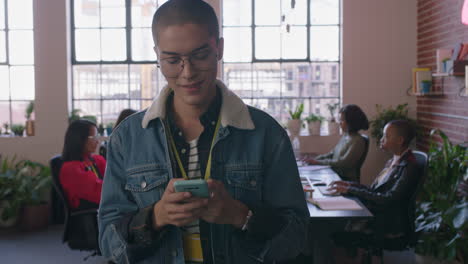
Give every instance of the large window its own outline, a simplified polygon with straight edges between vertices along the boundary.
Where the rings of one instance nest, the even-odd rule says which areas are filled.
[[[298,104],[303,103],[305,107],[304,117],[310,113],[316,113],[328,117],[327,104],[339,102],[340,98],[339,79],[340,59],[340,32],[341,28],[340,7],[340,0],[223,0],[223,34],[225,41],[223,75],[224,80],[230,89],[242,97],[245,102],[268,112],[281,122],[285,122],[290,117],[287,110],[294,109]]]
[[[33,0],[0,0],[0,123],[2,128],[2,132],[5,133],[5,124],[10,128],[14,125],[24,125],[26,120],[25,115],[26,108],[30,101],[34,100],[35,96],[34,67],[34,50],[33,27]]]
[[[91,115],[97,118],[98,123],[105,125],[116,120],[119,112],[125,108],[131,108],[138,110],[148,107],[153,99],[166,82],[155,65],[156,57],[153,51],[153,43],[151,31],[152,17],[157,7],[165,1],[149,0],[72,0],[72,48],[73,80],[72,109],[79,109],[82,115]]]

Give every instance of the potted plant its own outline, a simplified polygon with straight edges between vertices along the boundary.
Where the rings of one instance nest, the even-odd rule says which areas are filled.
[[[25,111],[26,123],[25,128],[26,126],[26,135],[29,136],[34,136],[35,128],[35,124],[33,119],[31,118],[34,111],[34,101],[30,101]]]
[[[339,134],[339,125],[336,121],[336,111],[338,110],[339,104],[340,103],[336,103],[332,104],[327,104],[327,107],[330,114],[330,118],[328,122],[328,125],[329,135],[332,135]]]
[[[80,114],[81,110],[79,109],[73,109],[70,114],[69,119],[69,123],[73,122],[73,121],[81,119],[80,118]]]
[[[18,194],[19,186],[19,182],[16,176],[18,170],[17,165],[15,162],[15,156],[11,159],[5,158],[0,157],[0,227],[5,228],[11,227],[15,225],[17,221],[21,204],[20,203],[21,201],[15,198]]]
[[[431,133],[431,142],[429,152],[429,167],[428,174],[424,183],[420,199],[417,203],[416,208],[416,230],[419,234],[419,239],[415,249],[420,258],[426,259],[430,257],[437,259],[443,263],[467,263],[468,259],[468,202],[464,196],[457,193],[457,187],[463,182],[467,180],[463,178],[468,176],[468,151],[466,147],[461,145],[454,145],[443,132],[434,129]],[[432,138],[437,135],[443,140],[440,146]],[[427,259],[423,261],[427,264]]]
[[[420,86],[421,86],[421,90],[420,93],[425,94],[430,92],[431,91],[432,81],[430,80],[422,80]]]
[[[108,135],[109,137],[112,132],[114,125],[114,123],[112,122],[108,122],[110,123],[107,123],[105,128],[106,130],[107,135]]]
[[[17,175],[20,181],[19,190],[20,195],[17,199],[21,199],[22,210],[22,214],[20,218],[20,225],[23,230],[35,230],[43,228],[48,225],[49,215],[48,195],[50,192],[52,180],[50,170],[50,168],[39,163],[27,160],[23,160],[20,164],[21,168]]]
[[[299,104],[293,112],[290,110],[289,109],[290,119],[288,122],[287,127],[291,135],[291,136],[296,137],[299,135],[302,123],[301,116],[303,112],[304,108],[304,106],[301,102],[301,104]]]
[[[25,127],[24,125],[20,124],[13,124],[11,127],[11,129],[14,135],[19,136],[23,136],[24,131]]]
[[[324,117],[320,115],[312,114],[310,114],[305,120],[307,121],[308,125],[309,134],[312,135],[320,135],[321,124],[324,119]]]
[[[85,115],[80,118],[83,119],[84,119],[92,122],[96,124],[97,124],[97,117],[93,115]]]
[[[407,120],[411,125],[415,127],[418,135],[420,132],[419,126],[415,120],[408,117],[408,104],[400,104],[395,107],[397,108],[392,108],[391,106],[387,108],[383,108],[382,106],[377,104],[376,107],[377,113],[373,120],[370,121],[370,132],[372,136],[378,143],[382,137],[383,133],[383,129],[386,124],[390,121],[395,120]]]
[[[9,135],[10,134],[9,131],[9,124],[8,123],[4,123],[3,126],[3,131],[5,132],[2,132],[6,135]]]

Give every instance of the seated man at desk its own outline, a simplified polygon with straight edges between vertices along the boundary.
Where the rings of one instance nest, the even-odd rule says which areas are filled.
[[[366,235],[378,232],[389,238],[401,237],[414,231],[414,219],[410,219],[408,212],[409,205],[415,202],[410,200],[416,189],[420,175],[415,157],[409,147],[409,145],[415,134],[414,128],[405,120],[395,120],[386,124],[380,144],[381,148],[393,154],[393,157],[387,163],[381,172],[370,186],[363,185],[356,182],[338,181],[331,183],[331,189],[339,193],[358,197],[374,215],[374,219],[360,225],[352,225],[352,232],[337,233],[334,237],[335,242],[340,246],[351,247],[357,243],[363,242],[360,239],[365,239]]]

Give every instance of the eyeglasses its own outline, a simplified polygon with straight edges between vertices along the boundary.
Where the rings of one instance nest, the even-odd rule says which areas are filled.
[[[96,140],[99,141],[100,137],[100,135],[96,135],[94,136],[88,136],[88,139]]]
[[[170,78],[174,78],[178,77],[184,68],[187,63],[190,63],[191,67],[198,71],[208,71],[213,70],[216,66],[216,62],[217,54],[211,50],[206,50],[198,51],[192,54],[173,56],[159,60],[158,66],[165,77]],[[181,57],[187,57],[185,59]]]

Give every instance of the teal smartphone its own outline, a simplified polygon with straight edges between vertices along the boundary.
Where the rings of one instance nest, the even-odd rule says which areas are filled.
[[[198,197],[205,198],[209,198],[209,193],[208,186],[206,181],[201,179],[196,179],[198,180],[183,180],[174,182],[174,188],[176,192],[190,192],[193,196]]]

